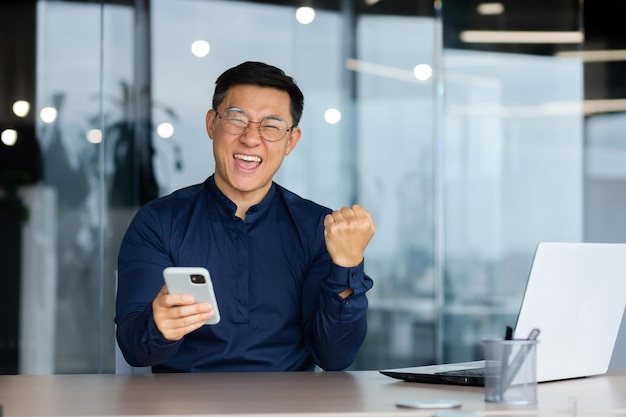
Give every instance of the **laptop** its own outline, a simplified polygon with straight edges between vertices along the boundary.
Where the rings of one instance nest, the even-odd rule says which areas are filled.
[[[542,242],[537,245],[535,254],[514,331],[514,338],[527,338],[533,328],[540,329],[537,347],[537,376],[539,382],[576,378],[604,374],[608,369],[626,305],[626,244],[614,243],[586,243]],[[484,386],[484,361],[379,370],[383,375],[411,382],[480,386]]]

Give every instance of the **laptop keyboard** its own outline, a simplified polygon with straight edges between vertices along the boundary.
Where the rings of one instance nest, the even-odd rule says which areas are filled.
[[[472,368],[456,370],[445,371],[441,372],[437,372],[436,374],[442,375],[463,376],[480,377],[485,375],[485,368],[479,368]]]

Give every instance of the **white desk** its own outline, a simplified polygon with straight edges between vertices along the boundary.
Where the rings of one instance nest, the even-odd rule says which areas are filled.
[[[410,383],[395,380],[373,371],[352,372],[280,373],[264,373],[125,375],[30,375],[0,376],[0,401],[4,409],[4,416],[122,416],[177,415],[248,416],[305,415],[309,417],[336,415],[345,417],[360,416],[431,416],[435,412],[400,409],[394,405],[397,400],[454,398],[463,402],[461,411],[486,416],[529,415],[538,416],[573,416],[569,409],[571,399],[576,399],[578,416],[596,417],[626,415],[626,371],[615,372],[606,376],[539,384],[539,402],[537,406],[499,406],[484,402],[483,389]]]

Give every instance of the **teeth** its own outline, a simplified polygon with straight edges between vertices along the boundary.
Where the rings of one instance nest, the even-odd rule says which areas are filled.
[[[251,162],[255,162],[259,163],[261,162],[261,158],[257,156],[246,155],[240,154],[235,154],[233,158]]]

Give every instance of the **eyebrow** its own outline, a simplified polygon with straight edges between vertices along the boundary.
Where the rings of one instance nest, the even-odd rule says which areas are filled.
[[[279,115],[274,114],[270,114],[262,118],[261,120],[270,119],[278,120],[283,121],[287,123],[286,119]],[[249,118],[248,114],[242,109],[237,107],[230,107],[225,110],[226,111],[234,111],[239,112],[243,114],[247,117]]]
[[[270,114],[272,115],[265,116],[264,119],[272,119],[284,121],[286,122],[286,120],[282,117],[278,115]]]

